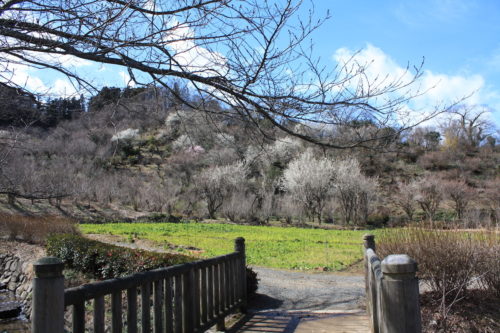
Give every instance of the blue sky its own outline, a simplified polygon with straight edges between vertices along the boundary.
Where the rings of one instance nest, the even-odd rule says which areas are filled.
[[[500,0],[422,0],[418,1],[388,0],[379,1],[367,0],[358,1],[322,0],[312,0],[317,16],[323,16],[329,9],[332,18],[311,35],[316,54],[321,57],[324,65],[334,67],[336,62],[350,56],[357,51],[361,60],[367,62],[374,61],[372,68],[374,75],[390,75],[402,70],[409,63],[417,66],[425,56],[424,73],[422,80],[424,88],[438,85],[418,102],[422,105],[431,105],[452,100],[476,92],[467,103],[488,105],[493,111],[492,118],[500,128]],[[58,93],[70,95],[76,91],[62,76],[44,71],[35,71],[20,67],[16,75],[18,83],[22,84],[29,81],[28,87],[46,89]],[[100,85],[116,86],[125,86],[129,76],[124,69],[106,65],[96,65],[72,58],[61,60],[72,64],[96,79],[107,81]],[[311,3],[306,2],[302,12],[297,13],[304,18]]]
[[[382,62],[390,62],[389,70],[395,66],[405,67],[408,63],[418,65],[425,58],[424,68],[426,72],[423,78],[431,81],[438,80],[439,84],[434,95],[449,99],[453,95],[459,96],[477,90],[476,94],[470,98],[470,103],[486,104],[495,110],[493,117],[498,127],[500,122],[500,1],[496,0],[471,1],[467,0],[429,0],[409,1],[395,0],[373,1],[358,1],[322,0],[314,2],[315,10],[318,15],[329,10],[332,18],[314,33],[312,37],[317,52],[327,63],[340,48],[344,48],[352,52],[364,49],[363,54],[367,58],[378,59]],[[432,103],[432,97],[426,101]]]

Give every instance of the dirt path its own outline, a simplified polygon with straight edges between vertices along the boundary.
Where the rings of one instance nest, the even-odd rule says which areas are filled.
[[[317,311],[326,312],[336,310],[358,310],[364,308],[364,278],[362,274],[323,272],[306,272],[274,269],[261,267],[252,267],[258,274],[259,284],[258,294],[249,302],[250,309],[256,311],[270,311],[274,312],[287,311]],[[125,247],[142,249],[151,251],[164,252],[169,251],[157,246],[153,241],[142,240],[131,243],[126,241],[123,237],[108,235],[86,235],[86,237]]]
[[[287,311],[293,310],[310,311],[318,311],[327,312],[333,310],[354,310],[363,308],[365,296],[364,285],[364,277],[361,275],[350,275],[342,273],[310,273],[257,267],[253,269],[258,273],[259,283],[258,295],[252,301],[250,305],[253,309],[258,310]]]

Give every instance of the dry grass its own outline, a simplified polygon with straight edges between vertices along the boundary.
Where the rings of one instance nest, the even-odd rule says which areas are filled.
[[[65,233],[75,234],[79,232],[76,222],[70,219],[64,217],[48,215],[44,216],[28,216],[0,213],[0,234],[6,237],[10,240],[18,240],[32,243],[43,244],[48,236],[52,234]]]

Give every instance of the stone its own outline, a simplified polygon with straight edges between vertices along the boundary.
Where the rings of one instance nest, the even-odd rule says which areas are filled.
[[[10,270],[12,271],[16,271],[18,267],[18,260],[14,260],[11,264],[10,266]]]
[[[0,290],[6,290],[7,289],[7,285],[5,283],[1,283],[0,281]]]
[[[8,285],[8,290],[14,291],[15,290],[17,286],[15,282],[14,281],[10,281]]]
[[[7,271],[11,270],[10,269],[11,264],[15,261],[11,258],[9,258],[6,262],[5,266],[5,270]]]
[[[0,319],[5,319],[14,318],[19,316],[22,310],[22,306],[20,302],[15,301],[11,301],[9,302],[1,303],[0,306]]]

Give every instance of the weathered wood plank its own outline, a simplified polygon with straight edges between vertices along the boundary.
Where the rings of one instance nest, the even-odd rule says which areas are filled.
[[[85,329],[85,306],[84,302],[80,302],[78,303],[73,305],[73,314],[72,318],[73,322],[72,328],[73,326],[73,332],[76,333],[84,333]]]
[[[231,275],[230,268],[230,264],[227,260],[224,264],[224,271],[225,269],[224,275],[225,273],[224,279],[225,287],[224,285],[225,303],[225,311],[227,308],[228,310],[231,305],[231,280],[230,273]]]
[[[151,331],[151,312],[150,305],[151,299],[150,301],[151,295],[151,287],[150,283],[147,283],[141,286],[141,317],[142,333],[150,333]]]
[[[211,321],[214,317],[214,266],[209,266],[207,269],[208,280],[207,281],[207,296],[208,300],[207,307],[207,315],[208,321]]]
[[[214,274],[214,315],[217,316],[221,313],[221,309],[220,288],[220,279],[219,268],[220,266],[221,265],[217,264],[213,266]]]
[[[195,268],[194,271],[194,285],[193,290],[195,303],[194,304],[194,315],[196,327],[201,325],[201,319],[200,315],[201,311],[201,298],[200,291],[201,287],[200,274],[200,268]]]
[[[138,329],[137,320],[137,288],[133,287],[135,288],[131,288],[127,289],[127,333],[137,333]]]
[[[105,331],[105,306],[104,297],[102,296],[95,299],[94,298],[93,317],[93,321],[94,333],[104,333]],[[130,332],[133,333],[135,332]]]
[[[206,323],[207,321],[207,270],[208,269],[205,268],[201,269],[201,311],[200,315],[201,319],[201,323]]]
[[[194,332],[195,324],[196,321],[194,309],[195,308],[194,303],[194,295],[193,291],[195,283],[194,274],[194,266],[193,269],[183,275],[183,319],[184,333],[190,333]]]
[[[155,281],[154,284],[154,332],[157,333],[163,333],[163,281],[161,280],[159,281]]]
[[[165,325],[166,333],[173,333],[173,327],[174,322],[173,315],[173,279],[169,277],[169,278],[165,279]]]
[[[174,316],[175,332],[178,333],[183,333],[183,327],[182,304],[182,275],[179,275],[175,276],[175,291]]]
[[[112,333],[121,333],[122,331],[122,303],[121,292],[116,292],[111,295],[111,310],[112,320],[111,324],[112,330],[111,328]]]

